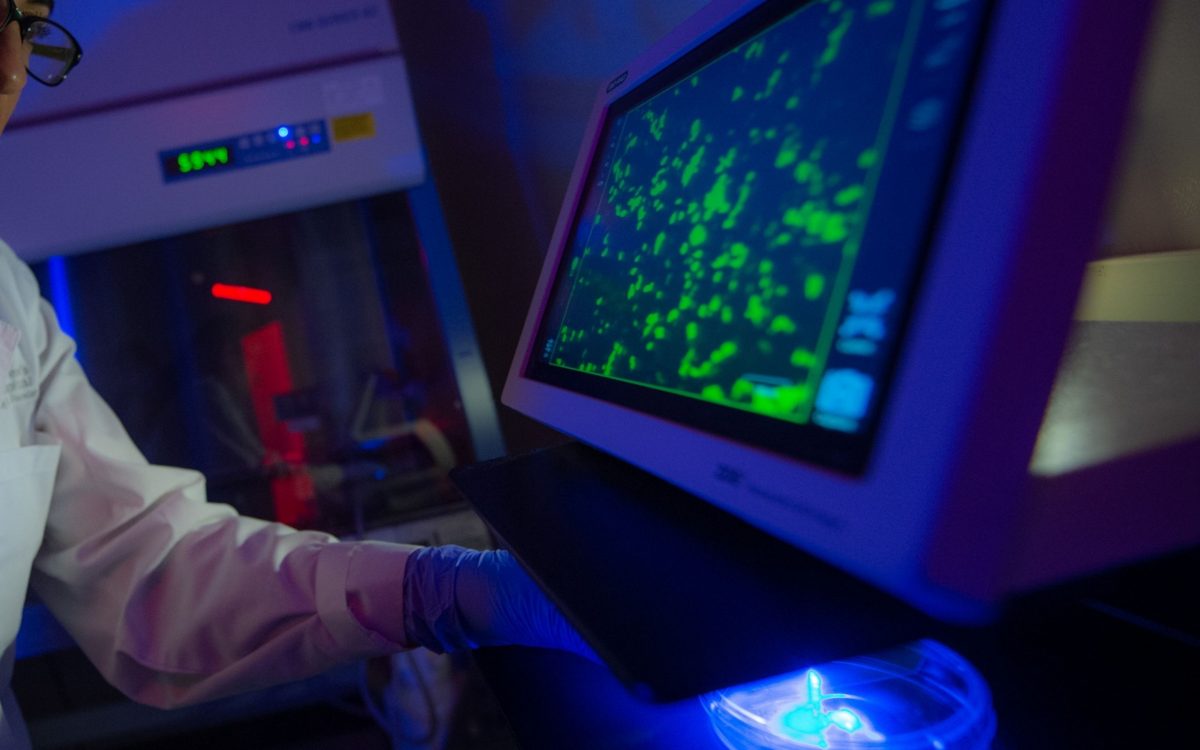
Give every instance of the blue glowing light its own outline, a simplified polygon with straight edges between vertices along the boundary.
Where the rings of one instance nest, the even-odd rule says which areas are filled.
[[[277,129],[277,134],[280,139],[287,139],[290,134],[290,130],[287,126],[282,126]]]
[[[828,747],[827,734],[829,728],[836,728],[848,734],[853,734],[865,728],[864,720],[853,710],[846,708],[827,709],[824,703],[829,700],[849,698],[849,695],[838,693],[824,693],[823,678],[816,670],[809,669],[805,675],[807,694],[805,702],[798,704],[779,717],[780,729],[785,736],[821,747]]]
[[[824,663],[818,667],[707,694],[701,698],[713,729],[729,750],[799,750],[803,748],[824,748],[828,750],[860,750],[896,748],[932,750],[988,750],[997,727],[986,683],[964,658],[935,641],[923,640],[887,651]]]

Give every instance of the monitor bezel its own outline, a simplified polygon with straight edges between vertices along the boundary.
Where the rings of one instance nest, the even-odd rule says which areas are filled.
[[[539,327],[610,103],[761,3],[715,0],[600,89],[502,397],[502,403],[660,477],[951,622],[986,620],[1009,589],[1005,575],[1022,510],[1028,463],[1067,331],[1085,264],[1091,258],[1119,140],[1150,4],[1124,4],[1101,17],[1087,13],[1083,0],[995,0],[982,60],[927,262],[892,382],[889,402],[880,417],[871,463],[865,474],[853,477],[728,440],[524,377]],[[1096,77],[1117,82],[1108,89],[1088,85]]]

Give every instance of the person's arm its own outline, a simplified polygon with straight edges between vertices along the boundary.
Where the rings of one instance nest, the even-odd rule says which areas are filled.
[[[348,606],[353,599],[397,600],[409,548],[392,545],[335,543],[330,536],[240,517],[230,507],[206,502],[203,476],[190,470],[150,465],[132,443],[116,416],[90,386],[73,355],[74,343],[60,331],[48,304],[29,300],[30,321],[23,328],[36,359],[35,376],[40,389],[34,422],[37,443],[60,446],[61,454],[44,537],[31,578],[34,589],[109,681],[134,699],[158,706],[171,706],[310,675],[347,660],[393,651],[408,646],[363,627]],[[21,290],[33,296],[32,279]]]
[[[510,556],[500,551],[477,552],[458,548],[424,548],[408,563],[416,548],[383,543],[341,543],[328,536],[238,516],[230,507],[206,502],[203,476],[190,470],[150,465],[136,448],[115,415],[92,388],[74,358],[74,343],[59,329],[53,311],[39,296],[31,272],[17,267],[24,348],[40,389],[34,420],[35,442],[59,446],[61,455],[44,539],[30,579],[37,593],[110,682],[137,701],[164,707],[199,701],[310,675],[347,661],[420,645],[440,651],[479,645],[518,644],[564,648],[595,657]],[[10,253],[0,261],[17,266]]]

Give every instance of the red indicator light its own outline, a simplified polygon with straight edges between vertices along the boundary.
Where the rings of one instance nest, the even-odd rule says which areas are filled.
[[[296,146],[296,145],[295,141],[287,141],[286,144],[286,148],[289,150],[294,150]]]
[[[211,290],[212,296],[216,298],[261,305],[265,305],[271,302],[273,296],[269,291],[248,287],[217,283],[212,286]]]
[[[304,137],[301,137],[300,142],[301,146],[305,147],[309,146],[310,142],[307,136]]]

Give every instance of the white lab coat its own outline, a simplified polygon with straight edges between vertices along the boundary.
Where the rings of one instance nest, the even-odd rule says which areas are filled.
[[[394,651],[405,646],[360,623],[402,623],[400,588],[409,547],[371,543],[340,543],[329,536],[237,516],[230,507],[206,502],[204,478],[195,471],[150,465],[133,444],[114,414],[94,391],[73,356],[74,342],[59,329],[54,312],[40,297],[31,271],[0,241],[0,750],[25,747],[29,744],[10,687],[16,634],[29,585],[109,681],[134,699],[164,708],[309,675],[346,661]],[[378,628],[397,639],[395,628]]]

